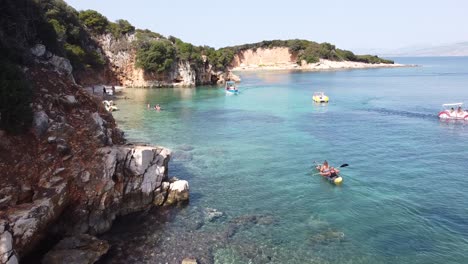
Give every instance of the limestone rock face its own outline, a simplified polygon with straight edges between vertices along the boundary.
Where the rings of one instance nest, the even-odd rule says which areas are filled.
[[[42,182],[40,192],[38,192],[32,203],[25,204],[20,208],[9,213],[7,218],[14,240],[14,247],[16,252],[20,254],[34,248],[43,236],[48,226],[60,216],[67,204],[69,196],[68,187],[68,183],[63,180],[63,178],[58,177]]]
[[[88,172],[84,173],[85,181],[84,191],[88,198],[87,206],[75,211],[81,214],[88,215],[87,221],[79,221],[76,223],[80,232],[87,232],[95,234],[104,232],[108,230],[116,216],[131,213],[152,207],[154,198],[162,192],[161,187],[168,174],[168,164],[171,155],[171,151],[164,148],[148,146],[125,146],[105,147],[100,149],[98,154],[102,161],[98,167],[93,168],[92,173]],[[82,177],[79,181],[83,182]],[[165,196],[161,199],[165,200]]]
[[[49,59],[49,63],[51,63],[57,70],[66,74],[67,76],[72,74],[73,68],[69,60],[65,58],[59,56],[53,55],[52,58]]]
[[[0,232],[0,252],[3,256],[13,248],[20,255],[30,252],[45,235],[50,228],[51,223],[55,223],[52,229],[62,234],[79,234],[84,233],[97,234],[109,230],[114,219],[118,216],[150,208],[155,205],[171,204],[188,198],[188,183],[184,181],[167,182],[168,178],[168,164],[171,154],[171,150],[162,147],[127,145],[123,146],[109,146],[100,148],[95,158],[101,160],[85,170],[77,166],[75,171],[65,168],[59,168],[49,174],[42,175],[31,202],[7,212],[7,221],[10,232]],[[75,261],[75,256],[89,256],[87,252],[74,254],[71,260]],[[73,188],[74,202],[77,206],[72,204],[70,188]],[[48,263],[58,263],[53,261],[58,258],[48,257]],[[71,179],[66,180],[68,174],[77,175]],[[87,262],[70,262],[74,263],[89,263]],[[66,254],[61,251],[56,254]]]
[[[109,130],[109,127],[107,122],[96,112],[95,112],[90,115],[89,122],[90,127],[94,133],[94,137],[100,141],[103,146],[106,145],[112,145],[112,130]]]
[[[35,56],[37,61],[46,65],[50,65],[58,72],[65,75],[68,78],[74,82],[75,82],[74,78],[72,74],[73,70],[70,60],[63,57],[58,56],[47,51],[47,47],[41,44],[36,44],[35,46],[31,47],[30,52]]]
[[[164,74],[144,72],[142,69],[135,67],[136,57],[136,52],[133,43],[136,39],[136,34],[130,34],[118,39],[113,38],[111,34],[108,34],[97,37],[96,41],[101,47],[103,52],[108,59],[110,64],[109,66],[111,73],[112,71],[119,83],[128,87],[158,87],[175,86],[186,87],[205,84],[223,83],[226,79],[225,73],[216,73],[211,65],[207,62],[206,57],[203,58],[205,62],[203,65],[195,66],[191,65],[188,61],[178,61],[174,62],[169,72]]]
[[[68,237],[62,240],[50,251],[45,255],[42,261],[43,264],[60,264],[64,263],[71,264],[91,264],[96,262],[102,255],[106,254],[110,246],[107,241],[97,239],[97,238],[92,236],[83,234],[84,235],[80,235],[72,237]]]

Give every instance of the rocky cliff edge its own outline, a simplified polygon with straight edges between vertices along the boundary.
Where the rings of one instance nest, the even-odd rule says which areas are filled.
[[[34,85],[34,96],[33,101],[34,117],[33,126],[30,132],[20,135],[10,135],[0,130],[0,172],[1,176],[0,189],[0,263],[14,264],[35,250],[40,243],[47,241],[50,236],[55,237],[81,236],[79,242],[84,233],[94,235],[107,231],[116,217],[152,207],[184,202],[188,200],[189,185],[186,181],[169,178],[168,165],[172,152],[164,147],[125,144],[122,131],[118,129],[111,114],[105,111],[100,101],[87,93],[75,81],[71,74],[72,69],[68,60],[33,49],[36,63],[22,70]],[[54,256],[49,254],[43,263],[53,263]],[[91,244],[102,245],[91,238],[86,238]],[[96,252],[103,254],[107,251],[105,246]],[[89,259],[89,263],[94,262],[98,257],[90,253],[95,259]]]

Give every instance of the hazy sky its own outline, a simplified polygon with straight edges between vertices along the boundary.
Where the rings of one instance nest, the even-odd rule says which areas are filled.
[[[468,0],[300,0],[265,1],[245,0],[224,1],[220,0],[169,0],[165,1],[157,0],[64,0],[78,10],[90,9],[97,10],[112,21],[121,18],[126,19],[138,28],[147,28],[167,36],[172,35],[197,45],[207,45],[219,48],[225,46],[256,42],[263,40],[300,38],[322,42],[330,42],[340,48],[350,49],[354,51],[386,50],[417,45],[434,45],[468,41]]]

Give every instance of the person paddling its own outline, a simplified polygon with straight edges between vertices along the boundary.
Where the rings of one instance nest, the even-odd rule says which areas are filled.
[[[323,164],[316,167],[319,171],[320,175],[325,176],[329,176],[330,174],[330,168],[328,162],[325,160]]]
[[[322,176],[332,178],[337,177],[339,172],[340,172],[337,168],[331,167],[329,165],[326,159],[322,165],[318,165],[316,168]]]
[[[330,170],[330,175],[327,177],[334,178],[339,176],[338,173],[341,172],[337,169],[333,167],[331,167]]]

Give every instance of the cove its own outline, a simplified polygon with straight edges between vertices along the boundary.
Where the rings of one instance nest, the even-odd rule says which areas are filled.
[[[468,58],[397,58],[396,63],[417,64],[422,67],[323,72],[242,72],[241,95],[227,97],[221,87],[153,89],[127,89],[124,95],[131,99],[117,101],[120,111],[113,114],[129,141],[150,143],[170,148],[173,152],[169,174],[189,181],[191,193],[189,206],[173,209],[159,209],[120,219],[104,237],[111,243],[112,249],[102,263],[150,263],[157,262],[180,263],[183,258],[192,256],[202,263],[467,263],[468,235],[468,181],[464,175],[468,175],[468,122],[439,122],[437,115],[441,104],[466,100],[468,96]],[[312,162],[325,160],[336,166],[347,162],[350,166],[342,169],[343,185],[335,186],[313,174]],[[314,105],[311,98],[314,91],[325,91],[330,98],[328,106]],[[145,108],[147,103],[162,105],[163,111],[159,112]]]

